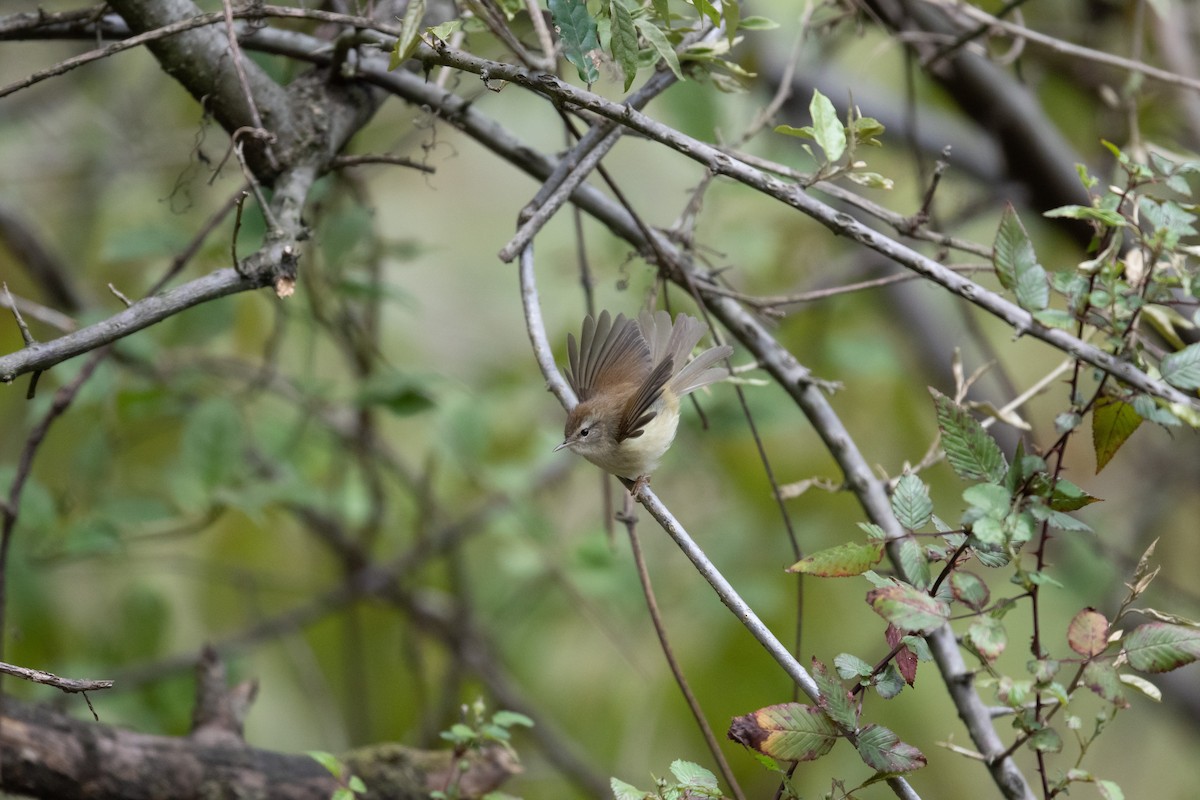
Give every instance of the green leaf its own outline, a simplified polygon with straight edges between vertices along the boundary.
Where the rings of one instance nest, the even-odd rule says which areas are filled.
[[[986,584],[977,576],[972,573],[956,569],[950,576],[950,584],[954,598],[975,610],[979,610],[986,606],[990,597],[990,593]]]
[[[926,526],[933,512],[933,504],[929,497],[929,489],[918,476],[910,473],[903,476],[899,479],[893,492],[891,500],[892,509],[901,525],[910,530],[916,531]]]
[[[1081,674],[1081,681],[1090,690],[1098,696],[1107,701],[1123,707],[1128,705],[1120,677],[1112,663],[1106,660],[1092,660],[1086,664]]]
[[[888,586],[870,590],[867,594],[867,601],[878,614],[901,630],[907,632],[929,633],[944,624],[950,616],[949,605],[911,586],[903,584],[893,584]]]
[[[743,30],[751,30],[755,31],[772,30],[780,27],[779,23],[762,16],[752,15],[741,19],[739,27]]]
[[[509,728],[515,726],[529,727],[530,728],[534,727],[534,721],[529,717],[521,713],[505,710],[500,710],[495,713],[492,718],[493,723],[502,727]]]
[[[693,762],[682,760],[676,760],[670,765],[670,770],[680,785],[691,788],[718,789],[718,781],[712,772]]]
[[[852,696],[835,676],[831,673],[823,662],[813,656],[812,663],[812,674],[820,692],[819,705],[840,728],[852,731],[857,728],[857,708]]]
[[[965,637],[965,641],[986,660],[990,663],[995,661],[1005,650],[1007,643],[1007,635],[1002,623],[997,619],[990,616],[982,616],[975,619],[968,628]]]
[[[1074,511],[1094,503],[1101,502],[1100,498],[1094,497],[1069,480],[1059,477],[1053,484],[1053,492],[1049,491],[1051,483],[1047,475],[1039,475],[1034,479],[1032,487],[1035,493],[1047,499],[1050,508],[1057,511]]]
[[[901,741],[894,732],[875,723],[864,728],[858,735],[856,747],[865,764],[880,772],[895,773],[905,773],[914,771],[925,766],[927,762],[920,750]]]
[[[848,653],[842,653],[835,657],[834,666],[840,677],[845,680],[862,678],[870,676],[873,671],[872,665],[860,658]]]
[[[881,560],[883,551],[882,541],[868,543],[848,543],[818,551],[802,559],[787,569],[788,572],[807,574],[822,577],[847,577],[859,575],[866,571]]]
[[[592,53],[600,49],[596,22],[587,9],[586,0],[548,0],[548,4],[562,43],[564,55],[571,64],[575,66],[581,79],[590,86],[599,79],[599,72]]]
[[[872,679],[872,686],[881,699],[887,700],[896,697],[904,688],[905,682],[894,662],[886,665],[884,669]]]
[[[667,64],[669,68],[678,80],[684,80],[678,55],[663,32],[646,18],[640,17],[634,20],[637,29],[650,45]]]
[[[796,703],[786,703],[766,707],[733,719],[728,730],[728,737],[764,755],[784,761],[812,761],[829,752],[839,735],[837,728],[824,712],[815,707]]]
[[[333,776],[340,779],[344,773],[345,767],[335,755],[331,753],[323,751],[309,751],[305,753],[316,761]]]
[[[1101,471],[1125,442],[1140,425],[1143,419],[1132,406],[1116,398],[1104,396],[1097,401],[1092,410],[1092,437],[1096,463],[1096,472]]]
[[[391,372],[372,377],[362,386],[356,398],[356,404],[361,407],[380,406],[399,416],[407,416],[424,411],[434,406],[435,402],[433,396],[422,382],[410,375]]]
[[[1044,213],[1045,218],[1068,218],[1089,221],[1095,221],[1110,227],[1123,227],[1127,225],[1125,218],[1117,212],[1112,210],[1087,206],[1075,205],[1068,205],[1053,209]]]
[[[1011,508],[1012,496],[1005,487],[995,484],[976,484],[965,489],[962,494],[964,500],[974,508],[986,515],[998,519],[1002,519],[1007,516]]]
[[[414,53],[420,43],[420,24],[424,16],[426,8],[426,0],[409,0],[401,25],[401,32],[392,51],[389,63],[389,70],[395,70]]]
[[[845,151],[847,143],[845,128],[830,100],[814,88],[809,110],[813,125],[813,136],[824,151],[828,162],[832,163],[838,161]]]
[[[1002,286],[1015,293],[1018,304],[1027,310],[1038,311],[1045,309],[1049,301],[1049,285],[1045,269],[1038,263],[1032,241],[1010,203],[1003,212],[993,251],[993,263]]]
[[[735,39],[740,27],[740,19],[741,11],[739,3],[734,0],[726,0],[722,5],[722,13],[724,17],[726,36],[727,41],[731,47],[735,44]]]
[[[1099,779],[1094,782],[1101,796],[1102,800],[1126,800],[1123,791],[1117,783],[1113,781],[1105,779]]]
[[[1007,471],[1007,465],[1000,448],[978,421],[951,399],[930,388],[935,401],[938,426],[942,434],[942,446],[953,469],[963,480],[984,480],[994,483],[1002,482]]]
[[[636,77],[638,62],[638,35],[631,13],[622,0],[610,0],[611,31],[610,46],[614,59],[621,68],[624,75],[624,91],[628,91]]]
[[[201,488],[210,491],[231,481],[241,470],[242,461],[243,429],[241,418],[233,404],[225,398],[204,401],[188,415],[183,432],[180,457],[180,469],[187,474],[197,476]]]
[[[632,785],[613,777],[610,780],[610,787],[613,793],[614,800],[644,800],[648,797],[647,793]]]
[[[915,587],[924,591],[932,585],[932,578],[927,557],[921,544],[913,536],[907,536],[897,542],[898,554],[898,565],[902,576]]]
[[[1138,671],[1156,673],[1169,671],[1197,660],[1200,656],[1200,630],[1183,626],[1156,622],[1140,625],[1127,635],[1124,641],[1124,650],[1132,667]]]
[[[1163,379],[1176,388],[1183,390],[1191,390],[1200,389],[1200,342],[1190,345],[1182,350],[1164,356],[1159,367]]]
[[[1061,737],[1053,728],[1045,727],[1035,732],[1028,741],[1028,746],[1032,749],[1039,752],[1057,753],[1062,751],[1063,743]]]
[[[720,11],[708,0],[687,0],[693,5],[712,22],[714,26],[719,25],[721,20],[720,17]]]

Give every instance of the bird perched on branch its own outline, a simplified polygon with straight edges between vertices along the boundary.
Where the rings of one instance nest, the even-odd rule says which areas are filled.
[[[555,450],[568,448],[609,473],[635,482],[630,494],[637,495],[674,439],[679,419],[681,397],[728,376],[728,370],[712,366],[734,352],[728,344],[707,349],[688,362],[688,357],[706,331],[705,325],[691,316],[679,313],[673,324],[668,311],[642,312],[636,321],[619,314],[614,321],[606,310],[596,319],[585,317],[579,342],[568,334],[569,381],[580,403],[568,413],[563,441]]]

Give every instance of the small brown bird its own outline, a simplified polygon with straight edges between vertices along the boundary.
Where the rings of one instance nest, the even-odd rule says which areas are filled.
[[[578,347],[573,335],[568,335],[569,368],[567,377],[580,402],[567,416],[564,440],[555,450],[568,448],[613,475],[636,481],[631,493],[636,494],[672,443],[678,424],[682,396],[728,376],[727,370],[711,366],[732,354],[730,345],[708,348],[688,363],[687,359],[707,328],[691,315],[679,314],[673,325],[669,313],[662,310],[642,313],[636,321],[619,314],[614,321],[606,310],[596,319],[585,317]]]

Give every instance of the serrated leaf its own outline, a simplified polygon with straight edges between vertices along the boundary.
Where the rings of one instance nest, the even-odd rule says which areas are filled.
[[[1165,381],[1176,388],[1183,390],[1191,390],[1200,389],[1200,342],[1190,345],[1182,350],[1164,356],[1159,364],[1160,373]]]
[[[897,773],[905,773],[914,771],[925,766],[927,762],[920,750],[901,741],[893,731],[873,723],[864,728],[858,735],[856,748],[860,756],[867,765],[880,772]]]
[[[813,125],[813,136],[825,153],[828,162],[833,163],[839,160],[845,151],[847,143],[845,128],[830,100],[814,88],[809,110]]]
[[[1092,608],[1085,608],[1076,614],[1068,626],[1068,643],[1072,650],[1085,657],[1092,658],[1104,652],[1108,643],[1108,631],[1109,623],[1105,616]]]
[[[784,761],[812,761],[830,751],[839,734],[833,722],[818,708],[797,703],[787,703],[771,706],[734,718],[727,732],[729,738],[765,755]]]
[[[995,661],[1005,650],[1007,643],[1007,633],[1001,621],[991,616],[983,616],[975,619],[968,628],[964,641],[990,663]]]
[[[965,489],[962,493],[963,499],[975,509],[985,515],[998,520],[1005,518],[1010,512],[1013,498],[1006,487],[997,484],[985,483],[971,486]]]
[[[647,793],[630,784],[613,777],[610,780],[610,788],[613,794],[614,800],[645,800]]]
[[[1092,410],[1092,437],[1096,463],[1096,472],[1101,471],[1125,442],[1140,425],[1143,419],[1132,406],[1118,399],[1104,396],[1097,401]]]
[[[950,576],[950,584],[954,598],[975,610],[979,610],[987,605],[990,595],[987,585],[977,576],[972,573],[956,569]]]
[[[878,672],[872,680],[871,685],[881,699],[888,700],[898,696],[905,686],[905,681],[899,672],[894,661],[887,664],[882,671]]]
[[[621,0],[610,0],[611,33],[610,38],[610,48],[615,61],[621,67],[624,77],[624,91],[628,91],[636,76],[638,64],[638,37],[637,30],[630,11]]]
[[[848,577],[860,575],[881,560],[884,546],[880,541],[866,543],[848,543],[818,551],[802,559],[788,568],[788,572],[807,574],[822,577]]]
[[[902,526],[915,531],[925,527],[933,513],[933,504],[929,497],[929,489],[918,476],[910,473],[904,475],[898,480],[891,498],[891,504],[893,512]]]
[[[887,621],[903,631],[929,633],[944,624],[950,616],[950,609],[947,604],[920,591],[911,586],[900,584],[870,590],[867,595],[867,601],[875,611]]]
[[[708,789],[717,789],[718,785],[717,779],[713,773],[696,763],[684,760],[675,760],[670,766],[670,770],[680,784],[687,787],[694,787]]]
[[[840,677],[845,680],[867,677],[873,672],[873,666],[862,659],[849,653],[842,653],[835,657],[834,666]]]
[[[1132,667],[1142,672],[1156,673],[1169,671],[1197,660],[1200,656],[1200,630],[1184,626],[1156,622],[1140,625],[1126,636],[1123,643],[1124,650]]]
[[[898,556],[898,565],[903,578],[920,590],[927,590],[933,582],[924,549],[916,539],[909,535],[897,542]]]
[[[839,681],[819,659],[812,657],[812,675],[820,691],[819,705],[836,725],[845,730],[854,731],[857,726],[857,708],[852,696]]]
[[[942,434],[942,447],[952,468],[963,480],[984,480],[994,483],[1002,482],[1007,471],[1007,463],[998,445],[980,424],[950,398],[931,388],[935,402],[938,426]]]
[[[1008,204],[1002,215],[993,250],[993,263],[1002,286],[1014,292],[1018,303],[1021,307],[1031,311],[1039,311],[1045,309],[1049,301],[1049,285],[1045,269],[1038,263],[1032,242],[1011,204]]]
[[[592,54],[600,48],[598,37],[596,21],[588,12],[586,0],[548,0],[548,5],[562,44],[564,56],[577,69],[580,79],[589,85],[595,83],[600,76]]]
[[[678,81],[684,80],[678,55],[663,32],[649,20],[642,16],[634,20],[635,26],[638,31],[646,40],[654,50],[665,62]]]
[[[420,42],[420,24],[424,16],[426,8],[426,0],[409,0],[404,16],[401,22],[401,32],[391,53],[389,64],[389,70],[395,70],[414,53]]]

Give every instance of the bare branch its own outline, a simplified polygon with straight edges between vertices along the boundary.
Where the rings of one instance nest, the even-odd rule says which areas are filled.
[[[52,673],[0,662],[0,673],[16,677],[31,682],[50,686],[57,688],[66,693],[76,693],[101,690],[111,688],[115,683],[111,680],[98,680],[63,678]]]

